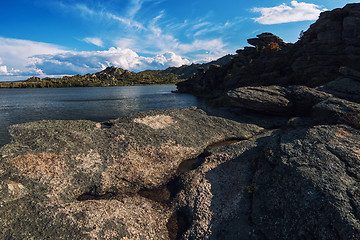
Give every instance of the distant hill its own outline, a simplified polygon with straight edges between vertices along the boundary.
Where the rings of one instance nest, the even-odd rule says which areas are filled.
[[[198,64],[184,65],[180,67],[172,67],[168,68],[165,70],[163,70],[163,73],[167,73],[176,75],[180,77],[180,78],[184,80],[189,78],[193,76],[198,70],[198,69],[203,68],[204,70],[208,70],[209,69],[211,65],[219,65],[221,66],[229,62],[236,55],[232,55],[228,54],[228,55],[222,57],[214,61],[213,61],[206,63]]]
[[[78,75],[70,76],[65,76],[61,78],[45,78],[41,79],[38,77],[32,77],[24,81],[12,82],[0,82],[0,88],[45,88],[68,87],[88,87],[111,86],[151,85],[174,84],[185,80],[193,76],[197,72],[200,67],[206,70],[212,65],[223,65],[229,62],[233,57],[233,55],[227,55],[218,59],[218,60],[207,63],[199,64],[184,65],[180,67],[171,67],[164,70],[147,70],[137,73],[112,66],[93,74]]]

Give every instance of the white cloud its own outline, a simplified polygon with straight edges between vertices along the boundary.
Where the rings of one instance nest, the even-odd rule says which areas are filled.
[[[185,55],[195,61],[194,54],[204,54],[208,51],[210,57],[229,52],[224,50],[225,45],[220,37],[223,32],[231,27],[236,26],[240,19],[233,19],[233,21],[227,21],[223,23],[212,23],[209,19],[211,14],[191,20],[185,20],[181,23],[174,23],[174,18],[169,18],[164,9],[157,12],[150,13],[147,8],[151,5],[152,7],[162,1],[144,0],[129,0],[123,7],[122,11],[115,12],[106,5],[102,5],[98,11],[94,5],[77,4],[61,4],[61,8],[65,11],[69,11],[80,12],[82,17],[87,20],[96,21],[109,21],[113,24],[117,24],[119,28],[119,32],[113,34],[110,39],[108,33],[100,33],[99,35],[104,42],[95,42],[93,38],[85,38],[90,42],[96,45],[106,46],[109,42],[113,42],[115,46],[122,49],[129,48],[139,53],[156,55],[160,53],[169,52],[173,52],[179,55]],[[187,36],[186,40],[183,36]]]
[[[201,22],[203,23],[196,24],[192,26],[192,29],[196,30],[200,28],[206,27],[210,25],[212,25],[208,22]]]
[[[5,66],[0,66],[0,75],[7,75],[8,74],[7,67],[8,66],[3,65]]]
[[[110,13],[107,13],[106,16],[111,19],[116,20],[125,25],[128,27],[140,29],[144,29],[144,26],[138,22],[133,20],[129,18],[120,17]]]
[[[263,15],[257,18],[254,18],[255,21],[261,24],[267,24],[265,25],[293,22],[303,21],[310,20],[316,20],[319,16],[320,13],[326,9],[320,10],[320,6],[314,4],[308,3],[303,2],[291,1],[291,6],[289,6],[284,3],[278,6],[273,7],[269,8],[253,8],[252,11],[255,12],[259,12]]]
[[[0,76],[15,76],[17,75],[22,71],[14,69],[13,68],[9,70],[8,69],[6,65],[2,65],[4,66],[0,66]]]
[[[239,22],[239,18],[231,22],[219,23],[214,24],[205,20],[209,18],[210,13],[206,16],[202,18],[200,17],[190,22],[186,20],[180,24],[169,23],[165,10],[160,11],[154,15],[145,17],[141,15],[145,2],[153,2],[150,4],[157,4],[153,1],[147,0],[131,0],[129,3],[124,5],[124,13],[121,14],[112,12],[110,9],[103,8],[99,11],[95,11],[94,9],[83,4],[77,4],[73,5],[69,4],[67,10],[71,9],[82,12],[81,16],[85,17],[89,15],[94,16],[98,19],[109,19],[119,23],[122,30],[126,32],[126,39],[123,34],[114,41],[116,47],[125,48],[130,48],[138,52],[155,54],[166,52],[173,52],[180,55],[191,54],[190,51],[195,51],[207,50],[210,52],[225,52],[222,48],[226,46],[221,39],[207,39],[195,40],[200,36],[212,32],[216,32],[220,33]],[[178,31],[184,31],[189,32],[189,38],[185,44],[176,36],[181,35]],[[102,39],[109,41],[106,36],[102,36]],[[91,39],[86,39],[91,41],[93,44],[98,45]],[[62,9],[68,5],[62,4]],[[213,42],[220,43],[214,45]]]
[[[64,75],[85,74],[91,72],[97,72],[109,66],[115,66],[134,71],[139,71],[149,69],[162,69],[173,66],[179,66],[190,63],[190,61],[179,56],[174,53],[170,52],[158,55],[154,57],[144,57],[140,56],[135,52],[130,49],[113,48],[113,47],[105,51],[88,51],[78,52],[70,51],[58,54],[37,55],[37,56],[32,57],[37,60],[35,66],[40,69],[47,75]]]
[[[103,42],[100,38],[96,38],[86,37],[88,38],[84,38],[83,40],[88,43],[95,45],[99,47],[103,47]]]
[[[223,49],[225,46],[221,39],[214,39],[210,40],[196,40],[190,44],[180,44],[178,48],[182,50],[182,52],[193,52],[201,50],[221,51],[223,51]]]
[[[0,71],[1,80],[11,80],[25,79],[31,76],[50,77],[55,77],[65,75],[85,74],[99,71],[108,66],[115,66],[134,71],[140,71],[148,69],[164,69],[168,67],[178,67],[185,64],[191,64],[190,60],[180,56],[179,52],[195,51],[200,49],[211,48],[218,49],[222,47],[222,43],[220,40],[208,41],[196,41],[191,44],[179,44],[176,39],[172,39],[172,35],[167,37],[173,40],[171,48],[177,51],[163,51],[157,54],[151,54],[154,56],[141,56],[134,51],[128,48],[113,47],[107,50],[101,51],[69,51],[59,46],[45,43],[24,40],[0,38],[0,54],[1,58]],[[131,39],[125,39],[121,42],[130,42],[125,44],[131,44]]]
[[[145,35],[145,42],[143,38],[142,41],[138,41],[138,45],[142,44],[136,48],[145,49],[157,49],[158,52],[173,52],[180,55],[193,56],[196,54],[208,52],[208,57],[215,55],[226,54],[226,50],[223,49],[227,46],[226,45],[221,38],[209,39],[196,39],[188,43],[182,43],[180,39],[176,38],[173,34],[164,31],[164,28],[161,28],[157,22],[162,14],[152,20],[147,27],[148,32]],[[203,27],[210,23],[205,24],[200,23],[196,23],[193,28],[193,31]],[[183,24],[187,25],[188,23],[186,22]],[[195,60],[200,60],[198,59],[192,59]],[[132,45],[135,46],[135,44]]]
[[[72,7],[79,10],[82,15],[83,13],[83,16],[88,15],[94,15],[96,12],[86,6],[87,5],[81,4],[76,4]],[[59,4],[61,4],[63,8],[67,8],[70,6],[66,5],[62,4],[64,3],[59,2]]]
[[[171,67],[169,66],[179,67],[183,65],[190,64],[190,61],[181,57],[181,56],[174,54],[176,53],[171,52],[167,52],[161,55],[158,55],[154,58],[153,59],[152,63],[154,63],[156,65],[158,65],[158,68],[163,68],[161,67],[166,66]],[[151,67],[150,65],[149,67]]]
[[[136,44],[136,40],[131,38],[121,38],[119,39],[114,41],[115,45],[120,48],[133,48]]]
[[[60,2],[55,2],[54,4],[63,11],[69,11],[75,14],[79,14],[84,19],[93,21],[95,17],[96,20],[103,19],[111,19],[121,23],[128,27],[132,28],[143,29],[144,27],[140,23],[133,19],[136,13],[140,10],[142,5],[142,1],[138,0],[132,0],[129,8],[125,16],[119,16],[107,10],[102,8],[103,7],[96,6],[96,8],[92,8],[85,4],[80,3],[76,4],[72,4]]]
[[[130,18],[133,18],[136,14],[141,8],[143,3],[143,1],[139,0],[131,0],[130,3],[130,9],[128,10],[128,14]]]
[[[65,52],[64,48],[56,45],[38,42],[0,37],[0,55],[2,64],[0,72],[0,76],[25,76],[38,75],[40,71],[34,67],[35,62],[31,57],[36,54],[55,54]]]
[[[70,51],[61,46],[50,44],[25,40],[0,38],[0,76],[21,76],[23,80],[30,76],[36,75],[42,77],[55,77],[63,75],[83,74],[100,71],[108,66],[115,66],[130,70],[137,71],[148,69],[164,69],[172,66],[176,67],[196,61],[213,60],[228,53],[227,46],[220,37],[223,30],[236,25],[233,21],[221,23],[215,23],[199,18],[178,23],[173,18],[169,19],[164,10],[150,14],[148,10],[145,17],[142,10],[149,5],[143,3],[151,0],[132,0],[130,5],[124,5],[123,12],[115,12],[105,5],[70,4],[56,1],[58,3],[57,7],[63,12],[76,13],[83,19],[97,23],[104,23],[117,26],[118,32],[106,33],[99,31],[99,35],[90,37],[83,36],[78,39],[100,47],[109,46],[116,46],[103,51]],[[216,37],[210,36],[208,32],[217,33]],[[182,33],[190,33],[186,39]]]

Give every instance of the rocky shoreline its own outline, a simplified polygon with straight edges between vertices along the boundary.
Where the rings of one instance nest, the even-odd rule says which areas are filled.
[[[212,66],[208,71],[200,70],[197,75],[178,85],[179,92],[202,94],[211,92],[213,96],[228,99],[232,107],[208,113],[196,108],[176,109],[144,112],[101,123],[89,121],[41,121],[10,126],[12,142],[0,148],[0,239],[247,239],[251,240],[306,239],[328,239],[355,240],[360,238],[360,66],[356,64],[360,58],[360,4],[349,4],[343,8],[323,13],[297,44],[287,44],[274,35],[266,33],[250,40],[256,47],[238,51],[238,56],[223,66]],[[259,69],[260,63],[267,65]]]

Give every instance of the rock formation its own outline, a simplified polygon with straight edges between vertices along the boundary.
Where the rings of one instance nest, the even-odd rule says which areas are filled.
[[[194,158],[201,154],[208,145],[228,139],[248,139],[264,129],[253,124],[243,124],[221,118],[208,116],[201,110],[191,109],[157,111],[137,114],[101,124],[88,121],[44,121],[15,125],[10,128],[13,142],[1,148],[0,175],[0,223],[2,227],[0,239],[24,239],[28,238],[39,239],[53,238],[66,239],[118,239],[122,237],[126,239],[166,239],[177,230],[169,231],[166,226],[171,222],[171,217],[178,210],[168,197],[168,205],[142,196],[146,196],[175,179],[181,169],[181,163],[188,159]]]
[[[286,44],[279,38],[269,33],[260,34],[255,38],[247,41],[256,47],[248,47],[237,51],[238,55],[229,63],[213,71],[200,72],[192,78],[178,85],[179,92],[188,92],[199,95],[212,93],[214,97],[226,96],[239,114],[263,114],[256,116],[269,119],[269,116],[288,116],[288,122],[279,128],[265,132],[250,139],[234,144],[211,149],[211,154],[198,169],[187,174],[183,192],[179,199],[181,206],[190,206],[189,212],[194,217],[190,227],[185,233],[185,239],[238,239],[360,239],[358,184],[359,180],[360,152],[359,142],[360,114],[360,68],[358,64],[360,57],[360,4],[348,4],[344,8],[322,13],[318,21],[311,26],[296,44]],[[235,177],[231,175],[230,170],[236,171],[239,175]],[[251,196],[245,195],[246,190]]]
[[[360,29],[359,4],[348,4],[342,9],[338,9],[321,13],[320,17],[303,35],[299,41],[294,44],[286,44],[278,37],[270,33],[264,33],[247,41],[255,47],[246,47],[242,50],[238,50],[236,55],[231,61],[220,68],[216,72],[210,70],[204,73],[198,74],[186,81],[177,84],[179,92],[195,93],[200,95],[211,92],[215,95],[220,95],[231,89],[249,86],[261,86],[278,85],[282,86],[299,85],[305,85],[311,87],[318,87],[336,79],[344,74],[339,72],[339,68],[345,66],[360,72],[360,66],[358,63],[360,60],[360,45],[359,41],[360,33]]]

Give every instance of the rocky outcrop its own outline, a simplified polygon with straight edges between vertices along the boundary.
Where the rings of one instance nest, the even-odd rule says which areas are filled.
[[[249,139],[226,146],[218,146],[207,151],[208,155],[200,167],[182,176],[183,187],[178,196],[178,203],[192,220],[184,235],[184,239],[340,239],[360,239],[359,191],[358,193],[360,157],[359,139],[360,117],[359,83],[360,77],[359,60],[360,4],[348,4],[345,8],[322,13],[318,21],[311,26],[296,44],[283,44],[276,36],[266,33],[248,41],[255,48],[249,47],[237,51],[238,55],[233,60],[210,75],[210,72],[202,72],[177,87],[181,91],[198,94],[211,93],[216,97],[225,95],[237,109],[232,111],[242,115],[260,113],[260,118],[266,116],[289,116],[288,122],[278,129],[266,131]],[[217,87],[211,80],[216,78]]]
[[[137,114],[104,123],[96,123],[89,121],[43,121],[16,125],[11,128],[12,142],[0,149],[0,210],[1,238],[22,239],[30,238],[41,239],[53,238],[76,239],[244,239],[356,239],[360,238],[359,193],[358,189],[360,149],[358,145],[360,132],[348,125],[315,125],[309,122],[295,128],[293,122],[278,129],[266,130],[253,124],[246,124],[207,115],[199,109],[186,109],[155,111]],[[318,103],[329,106],[337,99],[330,98]]]
[[[354,70],[348,67],[341,67],[339,70],[342,75],[344,75],[344,76],[337,78],[337,79],[317,88],[318,90],[326,92],[331,94],[336,97],[355,102],[360,103],[360,72]]]
[[[252,220],[267,239],[358,239],[360,235],[359,215],[358,186],[359,177],[358,173],[359,161],[359,131],[343,125],[334,125],[332,126],[317,126],[308,128],[290,129],[286,131],[274,133],[267,141],[271,142],[264,148],[264,156],[259,162],[259,170],[254,181],[253,205]]]
[[[360,72],[355,70],[348,67],[342,66],[344,67],[340,67],[339,72],[346,76],[348,76],[354,78],[359,81],[360,81]]]
[[[252,110],[275,115],[285,115],[289,116],[293,115],[298,116],[302,116],[310,114],[313,106],[333,96],[327,93],[303,86],[291,86],[287,88],[278,86],[265,86],[263,87],[244,87],[231,90],[227,93],[227,97],[230,99],[234,106]]]
[[[360,47],[358,39],[359,39],[360,29],[358,24],[360,17],[358,13],[360,8],[360,4],[349,4],[342,9],[336,9],[330,12],[325,12],[321,14],[319,20],[310,27],[304,34],[302,38],[298,43],[297,49],[294,54],[295,59],[292,64],[292,68],[296,74],[304,72],[303,81],[310,86],[318,86],[336,78],[339,75],[338,68],[344,65],[357,70],[360,70],[357,63],[360,59],[359,53]],[[305,77],[309,78],[306,81]]]
[[[263,33],[258,35],[257,34],[257,38],[248,39],[247,42],[251,45],[256,46],[260,49],[266,48],[269,44],[274,43],[278,44],[280,48],[282,48],[286,46],[286,44],[282,39],[275,35],[271,33]]]
[[[360,4],[348,4],[343,8],[321,13],[320,17],[308,30],[304,32],[299,41],[294,44],[286,44],[278,37],[269,33],[264,33],[247,41],[255,47],[247,47],[237,51],[237,55],[227,64],[223,66],[214,74],[209,73],[199,74],[182,83],[177,84],[179,92],[186,92],[198,94],[198,95],[211,93],[217,96],[225,94],[228,90],[241,87],[278,85],[286,87],[290,85],[305,85],[311,87],[318,87],[332,81],[341,76],[339,68],[343,66],[349,67],[343,70],[344,73],[349,68],[359,72],[360,50],[359,40],[360,30],[360,18],[359,14]],[[213,78],[217,78],[217,84],[215,87]]]
[[[351,115],[356,115],[360,114],[360,104],[359,104],[341,99],[335,98],[330,98],[326,100],[315,105],[312,109],[313,111],[312,116],[316,118],[321,119],[327,123],[337,123],[346,121],[347,118]]]
[[[360,103],[360,82],[353,80],[355,79],[341,77],[322,86],[318,88],[317,89],[321,91],[329,93],[336,97],[359,103]]]
[[[358,171],[359,163],[359,147],[356,143],[359,139],[359,131],[343,125],[335,125],[271,131],[243,141],[227,146],[220,146],[209,150],[210,155],[198,169],[189,173],[183,177],[184,188],[179,195],[179,205],[186,209],[193,220],[185,234],[185,239],[329,239],[359,239],[360,231],[358,210],[360,205],[357,199],[358,192],[357,188],[359,177]]]
[[[217,65],[213,64],[212,66],[211,64],[209,68],[205,73],[203,68],[199,68],[197,73],[198,74],[193,77],[189,79],[195,79],[196,84],[193,84],[192,80],[188,80],[183,82],[178,83],[178,86],[181,86],[182,91],[181,89],[179,92],[193,92],[200,93],[204,91],[204,89],[215,89],[223,81],[224,75],[225,74],[223,70],[220,65]]]
[[[217,117],[208,116],[201,110],[191,108],[189,109],[157,111],[137,114],[101,124],[88,121],[44,121],[15,125],[10,128],[12,142],[1,149],[0,174],[0,223],[2,227],[0,239],[24,239],[28,238],[41,239],[51,238],[74,239],[135,239],[139,238],[152,239],[168,239],[173,232],[166,228],[173,221],[171,217],[177,210],[171,203],[163,204],[142,196],[148,196],[147,192],[167,184],[179,174],[179,168],[182,162],[200,155],[208,145],[228,139],[247,139],[263,129],[253,124],[243,124]]]
[[[267,87],[245,87],[231,90],[226,94],[232,101],[234,106],[245,108],[262,112],[269,113],[276,115],[281,114],[287,114],[289,110],[293,107],[291,103],[286,97],[285,88],[277,86],[271,86]]]
[[[250,219],[252,210],[252,196],[254,189],[253,181],[260,155],[259,148],[263,147],[266,141],[262,141],[271,135],[271,131],[246,141],[241,141],[233,144],[216,146],[208,149],[208,155],[200,167],[182,176],[182,189],[178,195],[178,203],[180,207],[187,210],[187,213],[192,219],[187,230],[184,234],[183,239],[255,239],[256,228]]]
[[[36,77],[34,76],[29,78],[25,81],[30,82],[39,82],[42,80],[38,77]]]

